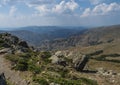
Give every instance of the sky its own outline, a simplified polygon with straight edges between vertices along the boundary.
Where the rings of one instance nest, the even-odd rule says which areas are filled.
[[[15,27],[34,26],[74,26],[84,26],[88,27],[103,26],[109,25],[120,24],[120,0],[0,0],[0,27]]]

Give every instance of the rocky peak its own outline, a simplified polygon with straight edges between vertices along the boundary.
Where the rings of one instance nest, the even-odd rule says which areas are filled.
[[[15,36],[8,33],[1,33],[0,36],[0,47],[5,48],[9,48],[14,51],[24,52],[25,51],[30,48],[26,42],[22,40]]]

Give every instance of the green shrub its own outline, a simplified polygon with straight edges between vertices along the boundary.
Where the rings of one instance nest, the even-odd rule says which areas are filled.
[[[47,64],[51,63],[51,60],[49,58],[51,57],[51,53],[49,52],[42,52],[41,55],[41,57],[45,64]]]
[[[84,78],[80,78],[82,82],[86,83],[88,85],[98,85],[96,81],[90,79]]]
[[[33,72],[33,73],[37,74],[41,72],[41,68],[40,67],[33,64],[29,64],[28,66],[28,70]]]
[[[40,84],[41,85],[49,85],[49,84],[46,80],[46,79],[40,77],[40,78],[33,77],[33,81]]]
[[[9,54],[4,57],[14,63],[17,63],[19,61],[20,57],[17,55]]]
[[[26,60],[22,59],[20,59],[16,65],[15,68],[15,70],[26,71],[27,71],[28,67],[28,64]]]

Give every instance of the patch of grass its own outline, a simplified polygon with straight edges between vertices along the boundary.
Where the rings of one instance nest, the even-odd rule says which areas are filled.
[[[96,81],[90,79],[82,78],[75,80],[68,79],[64,78],[53,78],[49,76],[49,77],[44,78],[42,77],[34,77],[33,80],[34,81],[40,84],[41,85],[47,85],[51,83],[53,83],[61,85],[98,85]],[[46,82],[46,80],[47,80],[47,81]]]
[[[6,80],[7,84],[8,85],[15,85],[13,84],[12,83],[12,82],[8,80]]]
[[[36,74],[40,73],[41,71],[41,70],[40,66],[39,66],[32,64],[28,64],[28,70]]]
[[[96,81],[94,80],[89,79],[85,78],[79,78],[83,81],[81,82],[84,82],[88,85],[98,85]]]
[[[36,78],[38,77],[33,77],[33,81],[40,84],[41,85],[49,85],[48,80],[47,82],[45,78],[38,78],[40,77]]]
[[[28,64],[26,59],[19,59],[15,67],[15,70],[26,71],[27,71],[28,67]]]

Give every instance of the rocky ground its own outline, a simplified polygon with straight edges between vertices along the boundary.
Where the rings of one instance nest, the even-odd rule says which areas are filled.
[[[40,51],[34,50],[28,46],[26,42],[18,39],[18,38],[9,34],[2,34],[0,39],[0,73],[4,73],[6,78],[6,80],[8,80],[14,84],[15,85],[119,85],[120,83],[120,61],[117,59],[120,57],[119,46],[118,42],[111,43],[107,44],[103,44],[94,46],[82,47],[73,48],[66,50],[50,52]]]
[[[12,82],[16,85],[27,85],[27,81],[21,78],[20,73],[21,72],[12,70],[11,69],[9,66],[11,65],[7,62],[6,61],[4,57],[4,55],[0,55],[0,72],[5,74],[6,79]]]

